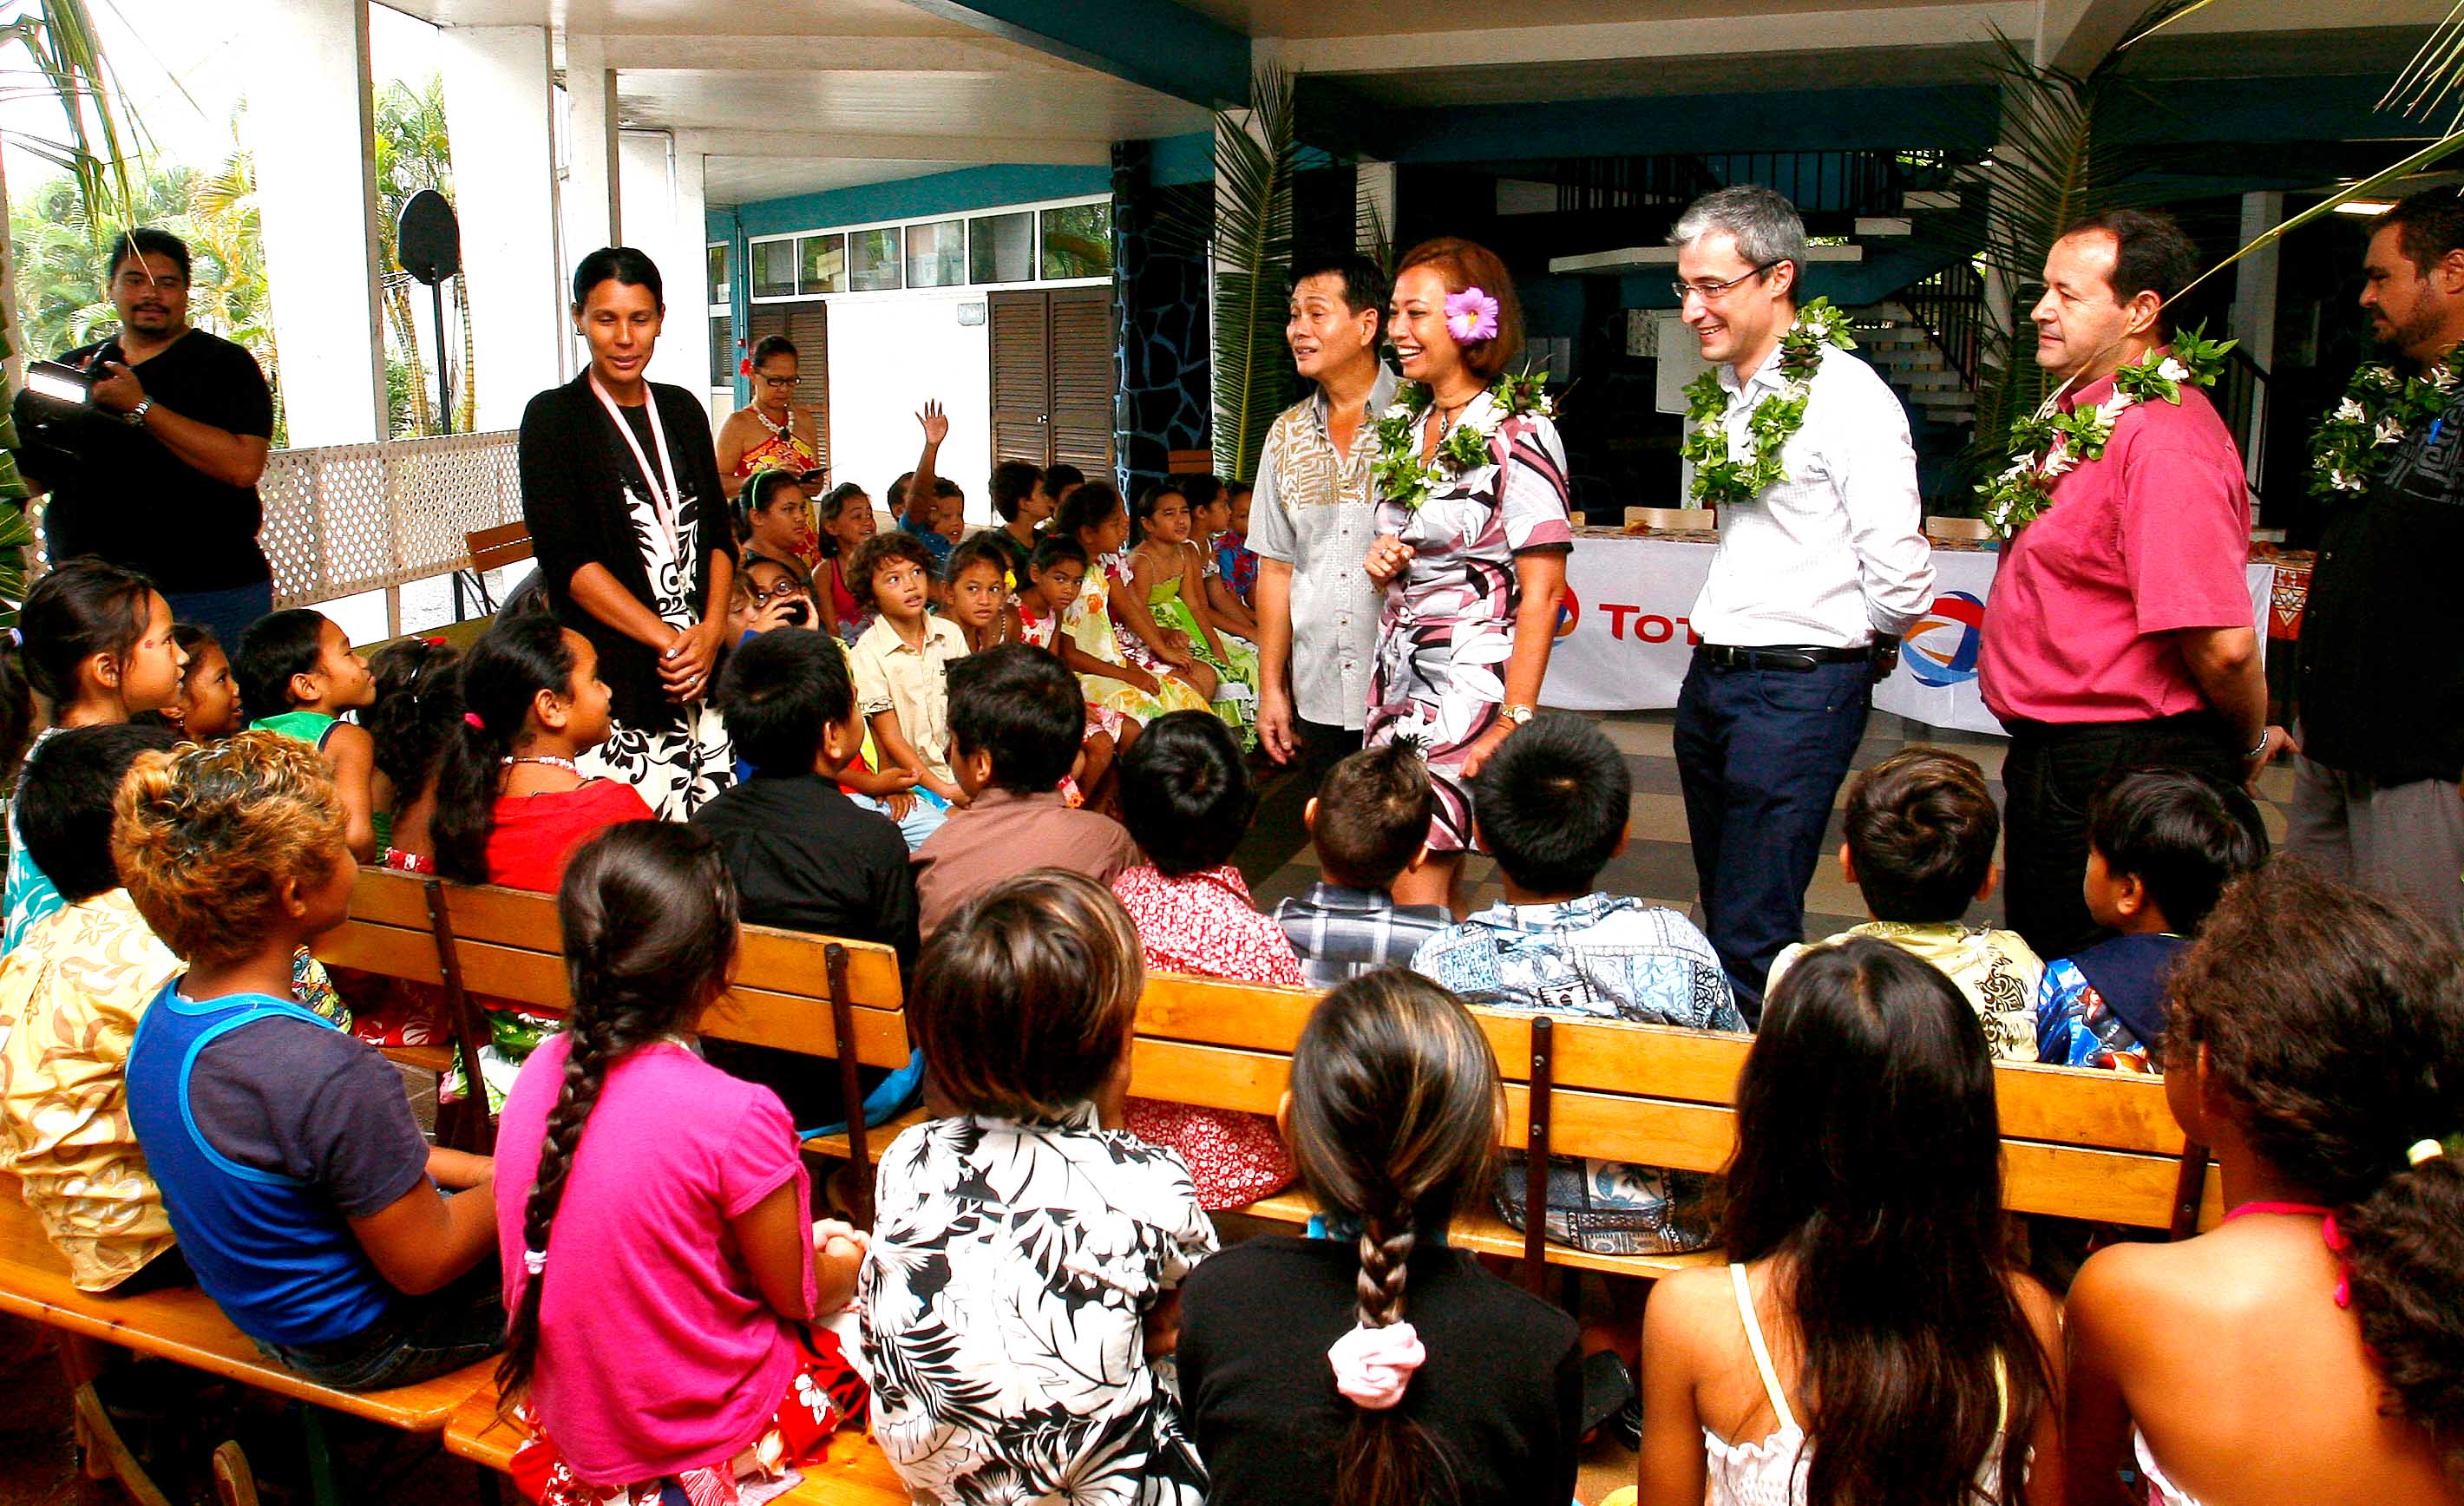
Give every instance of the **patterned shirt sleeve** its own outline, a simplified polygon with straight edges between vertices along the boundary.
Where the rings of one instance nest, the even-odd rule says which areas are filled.
[[[1247,547],[1259,557],[1289,563],[1297,558],[1296,532],[1282,501],[1279,474],[1283,462],[1285,424],[1280,422],[1270,426],[1256,470],[1251,502],[1251,519]]]
[[[1507,455],[1499,474],[1502,513],[1508,547],[1514,553],[1571,550],[1573,536],[1569,509],[1569,490],[1565,453],[1560,437],[1548,418],[1534,416],[1507,426]]]
[[[2035,1007],[2038,1040],[2038,1059],[2041,1063],[2079,1066],[2095,1065],[2098,1043],[2084,1017],[2096,993],[2069,959],[2059,959],[2047,966],[2037,992]]]

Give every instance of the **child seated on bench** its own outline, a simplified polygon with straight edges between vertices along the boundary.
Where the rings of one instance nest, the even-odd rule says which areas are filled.
[[[374,745],[376,817],[385,867],[415,873],[434,872],[432,823],[435,812],[437,775],[444,748],[461,721],[460,651],[443,638],[410,638],[389,644],[369,658],[376,688],[374,703],[362,714]]]
[[[966,900],[1024,865],[1066,868],[1106,884],[1137,860],[1137,850],[1121,824],[1094,811],[1069,807],[1058,787],[1080,753],[1085,706],[1074,677],[1050,655],[1026,645],[1011,644],[959,659],[949,670],[951,735],[955,772],[969,801],[917,849],[913,860],[923,932],[928,939]]]
[[[187,739],[203,742],[222,739],[244,728],[246,717],[228,653],[211,627],[200,622],[182,622],[174,624],[173,638],[188,661],[181,672],[176,701],[153,714]]]
[[[2229,883],[2265,862],[2270,844],[2255,806],[2246,793],[2184,770],[2128,772],[2098,794],[2089,810],[2089,855],[2082,893],[2093,919],[2120,935],[2047,966],[2035,1004],[2039,1061],[2149,1073],[2161,1056],[2168,972]]]
[[[186,662],[167,602],[143,575],[85,556],[53,569],[31,586],[19,612],[14,650],[0,649],[0,775],[16,770],[20,756],[67,728],[121,723],[175,705]],[[14,808],[7,816],[9,844],[5,933],[0,933],[0,952],[15,949],[31,924],[63,907],[63,899],[22,842]],[[48,725],[28,738],[38,718]]]
[[[1178,1284],[1217,1245],[1181,1159],[1121,1129],[1133,1025],[1144,979],[1134,932],[1116,900],[1087,877],[1036,868],[974,896],[928,944],[909,993],[908,1021],[930,1064],[942,1117],[903,1131],[879,1166],[876,1231],[861,1278],[862,1342],[873,1387],[873,1433],[915,1501],[1062,1500],[1201,1506],[1206,1477],[1182,1427],[1168,1357],[1177,1339]]]
[[[372,706],[377,687],[366,659],[353,651],[348,636],[340,626],[313,609],[297,608],[274,613],[250,625],[243,633],[233,661],[243,705],[253,728],[274,731],[308,743],[325,758],[347,818],[346,838],[353,856],[363,862],[377,860],[382,850],[374,822],[373,740],[364,727],[340,720],[343,714]]]
[[[1991,1057],[1966,1000],[1939,971],[1880,939],[1855,938],[1808,949],[1768,995],[1759,1034],[1739,1078],[1723,1242],[1729,1265],[1681,1269],[1659,1281],[1644,1318],[1640,1499],[1652,1503],[1705,1501],[1742,1502],[1921,1500],[2004,1506],[2062,1500],[2059,1370],[2062,1332],[2058,1303],[2013,1259],[2002,1206],[2001,1146]],[[2130,1322],[2162,1331],[2171,1309],[2151,1303],[2131,1308]]]
[[[1419,753],[1406,741],[1353,753],[1333,766],[1303,813],[1324,876],[1306,895],[1281,900],[1273,915],[1300,958],[1306,985],[1325,989],[1380,967],[1408,965],[1419,945],[1452,922],[1442,906],[1397,906],[1389,891],[1397,879],[1419,866],[1427,855],[1425,840],[1434,808],[1433,793]]]
[[[1287,1506],[1573,1499],[1579,1449],[1582,1356],[1575,1324],[1565,1313],[1509,1285],[1445,1242],[1448,1222],[1466,1199],[1485,1196],[1506,1125],[1499,1070],[1486,1037],[1460,1000],[1423,978],[1395,968],[1343,985],[1318,1003],[1294,1051],[1282,1127],[1329,1237],[1256,1236],[1225,1250],[1190,1274],[1177,1357],[1185,1415],[1208,1470],[1213,1506]]]
[[[190,1283],[161,1198],[127,1122],[124,1072],[130,1041],[144,1010],[185,965],[150,930],[117,877],[111,851],[112,802],[119,785],[141,753],[171,749],[179,738],[167,728],[121,723],[73,729],[48,740],[27,763],[12,802],[22,839],[68,906],[33,924],[0,966],[0,1127],[5,1127],[6,1163],[81,1291],[113,1296]]]
[[[687,1044],[702,1013],[722,995],[737,949],[737,895],[715,843],[685,824],[645,822],[615,826],[585,842],[569,864],[558,901],[574,1003],[566,1027],[532,1055],[506,1103],[496,1147],[507,1175],[495,1186],[505,1308],[513,1315],[498,1386],[537,1428],[509,1467],[526,1495],[546,1506],[659,1498],[662,1486],[690,1500],[764,1499],[826,1452],[831,1433],[862,1410],[864,1393],[833,1334],[807,1325],[847,1305],[866,1240],[843,1223],[814,1223],[793,1123],[774,1094],[706,1064]]]
[[[1481,846],[1494,856],[1506,887],[1504,900],[1430,938],[1416,953],[1412,966],[1478,1006],[1740,1033],[1746,1028],[1714,949],[1685,916],[1647,902],[1594,890],[1599,871],[1624,846],[1631,804],[1631,776],[1623,758],[1593,723],[1577,715],[1548,712],[1507,737],[1474,779],[1474,811]],[[1611,1161],[1558,1158],[1551,1167],[1545,1231],[1550,1238],[1604,1255],[1696,1250],[1709,1238],[1696,1209],[1703,1179]],[[1508,1155],[1499,1184],[1501,1215],[1523,1228],[1527,1179],[1520,1152]]]
[[[2159,1506],[2262,1500],[2453,1506],[2464,1416],[2464,964],[2452,936],[2407,906],[2327,881],[2280,858],[2230,886],[2173,971],[2162,1057],[2168,1102],[2189,1142],[2212,1150],[2226,1206],[2223,1226],[2181,1242],[2115,1244],[2090,1256],[2069,1291],[2066,1459],[2075,1488],[2135,1468]]]
[[[1859,889],[1872,920],[1826,940],[1826,945],[1866,935],[1891,942],[1941,969],[1970,1001],[1997,1059],[2037,1060],[2035,1002],[2044,965],[2017,932],[1964,923],[1969,906],[1989,899],[1999,878],[1995,858],[2001,820],[1980,766],[1961,754],[1921,745],[1904,749],[1858,775],[1848,788],[1838,862],[1846,881]],[[1786,948],[1773,962],[1769,980],[1772,989],[1806,947]]]
[[[1255,910],[1243,879],[1229,860],[1249,827],[1258,797],[1234,732],[1211,712],[1180,711],[1160,718],[1145,731],[1122,760],[1121,799],[1128,827],[1147,861],[1115,877],[1111,887],[1135,924],[1146,968],[1269,986],[1304,987],[1298,957],[1278,923]],[[1142,1139],[1176,1149],[1192,1169],[1201,1205],[1210,1211],[1243,1208],[1289,1185],[1294,1168],[1272,1122],[1262,1115],[1199,1107],[1141,1098],[1131,1101],[1129,1124]]]
[[[949,766],[949,708],[945,678],[950,664],[968,653],[964,637],[955,623],[930,613],[935,567],[934,557],[914,534],[898,532],[875,535],[860,546],[846,569],[850,587],[880,614],[851,648],[851,668],[860,710],[868,718],[880,755],[888,766],[917,772],[919,796],[946,807],[965,803]]]
[[[319,1384],[351,1391],[395,1387],[472,1364],[498,1347],[504,1324],[490,1256],[495,1233],[488,1159],[428,1146],[413,1118],[398,1073],[379,1053],[289,1001],[294,952],[345,918],[358,872],[344,841],[344,815],[322,759],[300,740],[253,730],[219,745],[143,754],[117,795],[113,855],[140,913],[189,969],[147,1006],[126,1063],[128,1114],[191,1271],[231,1320],[275,1359]],[[439,1182],[470,1190],[441,1196]]]

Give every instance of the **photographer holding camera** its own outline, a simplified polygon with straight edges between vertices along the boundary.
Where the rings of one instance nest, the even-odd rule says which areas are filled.
[[[187,321],[190,253],[182,240],[159,229],[138,228],[121,232],[111,249],[109,295],[121,319],[118,334],[32,371],[17,411],[26,447],[19,457],[31,483],[50,492],[43,528],[51,564],[89,554],[146,574],[166,598],[176,619],[205,622],[227,644],[272,608],[271,570],[257,541],[263,512],[255,488],[266,463],[273,425],[272,392],[254,359],[244,347],[192,327]]]

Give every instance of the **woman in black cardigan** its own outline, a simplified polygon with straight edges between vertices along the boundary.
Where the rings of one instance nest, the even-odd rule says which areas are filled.
[[[583,773],[630,783],[662,819],[685,819],[733,780],[733,752],[710,696],[721,646],[735,565],[735,549],[706,412],[691,392],[644,380],[664,315],[660,273],[648,255],[628,248],[606,248],[586,256],[575,274],[573,316],[590,350],[589,367],[575,381],[534,397],[518,431],[524,510],[542,582],[560,619],[597,647],[599,676],[611,688],[613,731],[605,745],[581,759]]]

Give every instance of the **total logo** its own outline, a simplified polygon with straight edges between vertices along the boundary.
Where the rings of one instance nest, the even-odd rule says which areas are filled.
[[[1568,585],[1564,588],[1554,634],[1555,640],[1562,641],[1570,637],[1575,630],[1581,616],[1581,608],[1578,597],[1572,586]]]
[[[1903,665],[1920,683],[1934,687],[1951,687],[1973,680],[1978,672],[1983,607],[1980,598],[1965,592],[1948,592],[1937,598],[1928,613],[1907,631],[1903,642]]]

